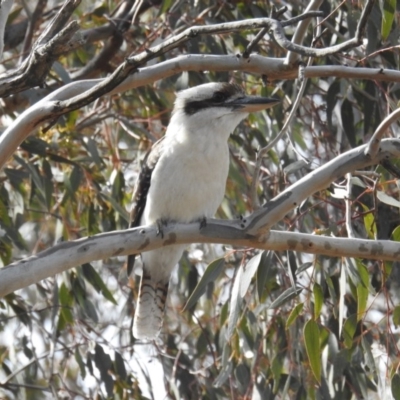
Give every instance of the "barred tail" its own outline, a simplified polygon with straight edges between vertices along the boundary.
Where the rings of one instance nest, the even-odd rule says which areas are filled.
[[[165,282],[155,282],[147,272],[145,268],[143,272],[140,284],[139,294],[135,313],[133,329],[133,334],[136,339],[149,340],[154,340],[159,334],[162,327],[165,306],[168,289],[169,281]]]

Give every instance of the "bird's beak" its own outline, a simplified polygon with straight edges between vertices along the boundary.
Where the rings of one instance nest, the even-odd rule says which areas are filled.
[[[280,99],[275,98],[271,98],[252,96],[245,96],[240,98],[235,99],[228,104],[232,105],[236,110],[243,112],[249,112],[247,113],[255,112],[270,108],[280,103]]]

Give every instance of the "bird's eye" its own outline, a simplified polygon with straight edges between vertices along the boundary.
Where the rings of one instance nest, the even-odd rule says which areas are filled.
[[[226,96],[223,92],[215,92],[213,96],[213,100],[218,103],[218,102],[222,102],[225,101],[227,97]]]

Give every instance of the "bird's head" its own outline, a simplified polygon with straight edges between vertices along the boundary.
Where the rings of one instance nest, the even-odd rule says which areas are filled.
[[[267,109],[279,103],[279,99],[254,96],[248,96],[239,85],[231,83],[213,83],[204,84],[178,92],[173,113],[173,116],[177,117],[184,118],[186,123],[193,125],[208,125],[223,126],[231,133],[239,123],[242,120],[250,113]]]

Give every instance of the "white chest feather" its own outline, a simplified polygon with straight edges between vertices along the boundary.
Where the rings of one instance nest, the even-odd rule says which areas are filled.
[[[176,129],[169,135],[174,126],[170,124],[165,141],[165,149],[153,172],[149,191],[143,217],[143,223],[153,223],[158,219],[173,220],[183,222],[189,222],[202,217],[213,217],[224,196],[229,166],[229,150],[227,141],[230,133],[225,131],[219,127],[213,126],[210,131],[210,124],[207,129],[200,129],[195,132]]]

